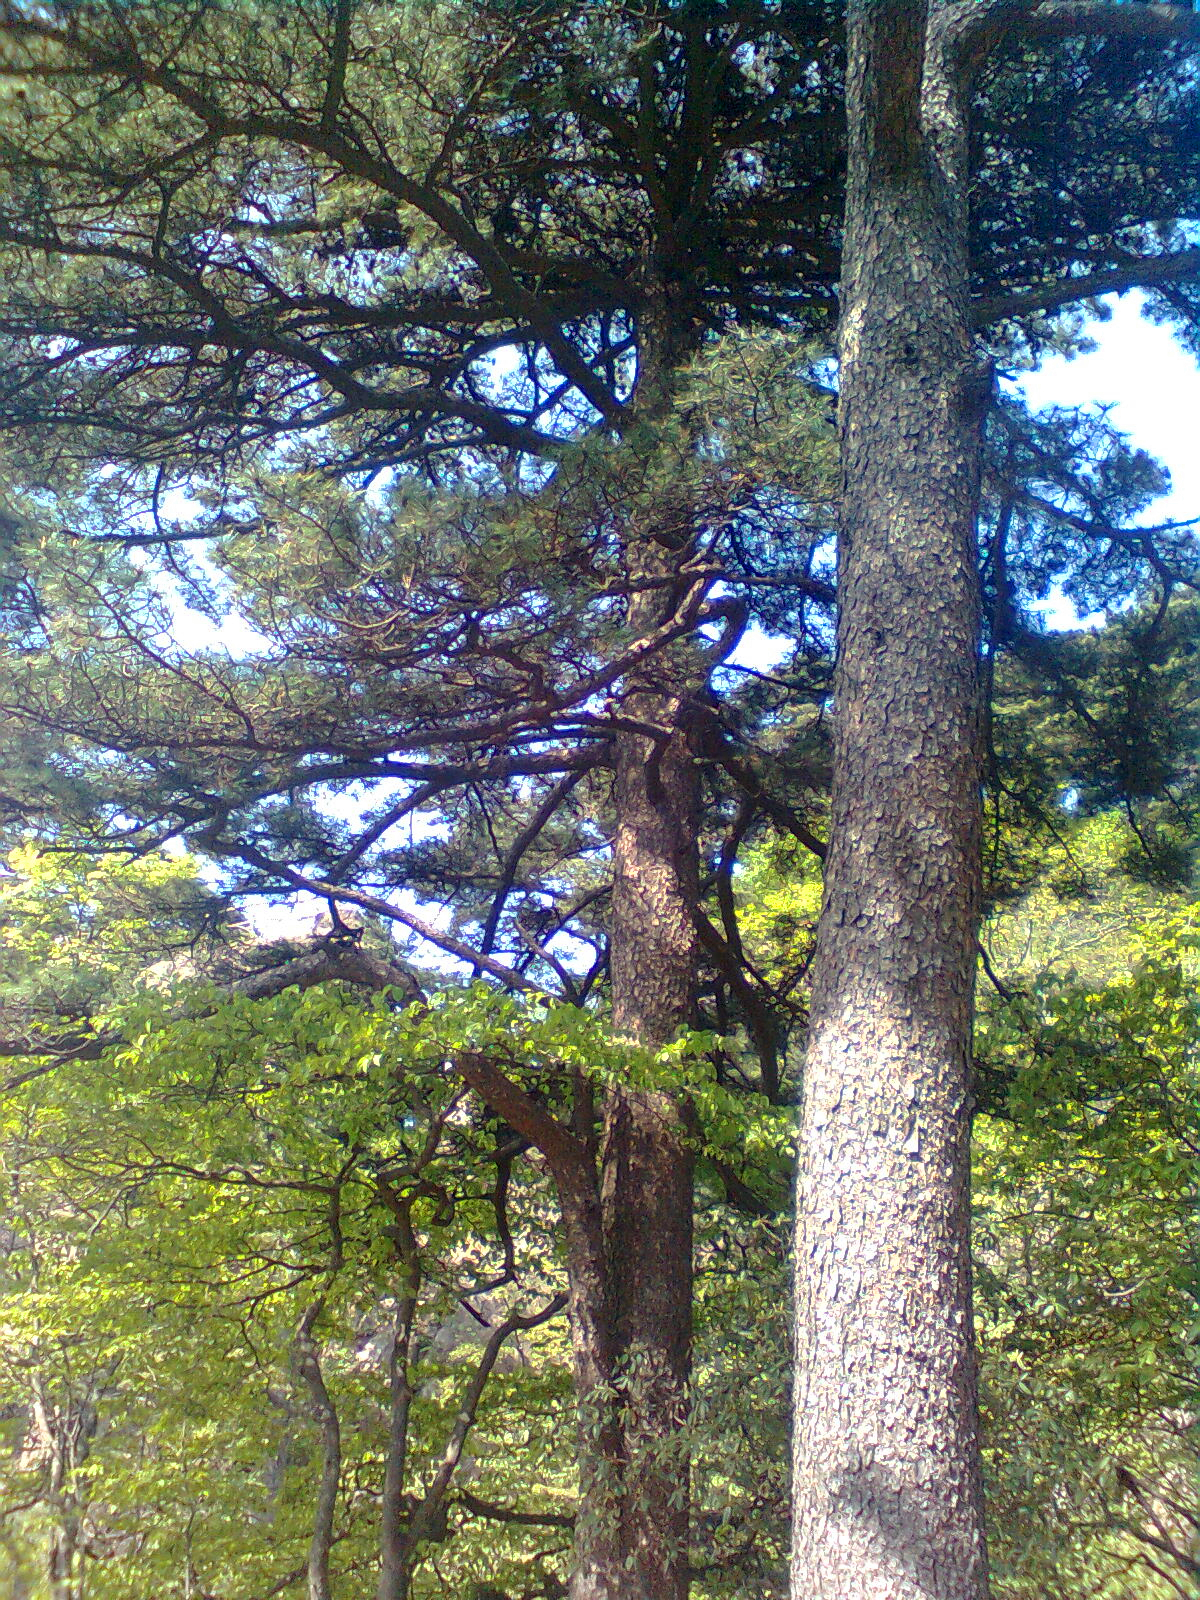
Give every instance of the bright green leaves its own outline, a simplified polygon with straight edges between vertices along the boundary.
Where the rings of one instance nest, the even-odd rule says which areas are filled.
[[[161,996],[143,995],[114,1010],[130,1040],[98,1061],[68,1063],[10,1098],[5,1157],[14,1239],[3,1260],[7,1306],[0,1332],[0,1387],[18,1429],[31,1429],[43,1394],[49,1445],[26,1447],[6,1495],[34,1505],[17,1523],[18,1544],[32,1554],[52,1533],[67,1493],[94,1549],[125,1550],[125,1560],[88,1560],[88,1591],[107,1600],[187,1592],[187,1582],[233,1597],[261,1593],[305,1557],[318,1463],[314,1416],[295,1363],[294,1334],[304,1309],[321,1299],[314,1335],[345,1439],[335,1570],[370,1565],[378,1523],[376,1500],[387,1442],[387,1354],[406,1283],[419,1283],[408,1369],[414,1394],[406,1475],[418,1498],[444,1450],[480,1352],[480,1323],[544,1306],[561,1283],[552,1208],[541,1172],[518,1151],[497,1157],[505,1133],[467,1101],[449,1062],[452,1051],[500,1026],[480,997],[429,1009],[427,1022],[329,984],[264,1000],[229,999],[193,1019],[163,1020]],[[477,1492],[505,1501],[517,1453],[525,1450],[548,1486],[570,1487],[561,1334],[551,1326],[522,1335],[485,1391],[469,1444]],[[521,1554],[521,1537],[479,1538],[469,1530],[441,1552],[443,1571],[493,1572]],[[55,1491],[48,1464],[83,1408],[98,1420]],[[506,1248],[494,1188],[499,1159],[508,1161]],[[570,1042],[544,1025],[535,1053]],[[535,1369],[512,1391],[525,1362]]]
[[[173,959],[191,953],[220,914],[218,901],[199,878],[194,862],[184,856],[153,855],[133,864],[123,855],[87,857],[25,843],[12,851],[0,873],[0,1000],[7,1017],[21,1014],[50,1026],[71,1017],[95,1012],[138,980],[164,983],[170,975]],[[157,978],[145,971],[157,964]]]
[[[1145,1541],[1156,1533],[1130,1484],[1174,1485],[1188,1503],[1200,1458],[1188,1423],[1200,1396],[1194,1359],[1200,1242],[1195,1201],[1200,1188],[1200,931],[1194,909],[1122,919],[1094,907],[1089,940],[1077,912],[1070,942],[1094,975],[1089,980],[1048,970],[984,1018],[979,1049],[992,1068],[1003,1062],[1012,1082],[1001,1116],[981,1119],[977,1132],[976,1252],[998,1593],[1023,1600],[1071,1574],[1097,1594],[1121,1594],[1119,1573],[1132,1562],[1139,1596],[1167,1594],[1145,1558],[1181,1578],[1185,1569]],[[1168,1514],[1169,1537],[1185,1552],[1189,1535],[1179,1519]],[[1108,961],[1096,963],[1096,941],[1109,949]]]
[[[44,1410],[45,1448],[13,1438],[22,1466],[5,1487],[28,1508],[15,1522],[14,1557],[34,1565],[69,1513],[91,1550],[126,1551],[124,1560],[86,1558],[89,1591],[102,1600],[185,1593],[189,1583],[237,1599],[262,1593],[304,1559],[320,1465],[318,1420],[298,1366],[297,1326],[316,1304],[313,1340],[344,1440],[333,1562],[335,1576],[371,1568],[378,1531],[378,1495],[389,1438],[388,1360],[399,1331],[406,1328],[409,1405],[404,1482],[414,1507],[432,1484],[490,1329],[507,1316],[542,1310],[564,1284],[558,1209],[539,1157],[466,1090],[454,1064],[466,1053],[482,1053],[553,1114],[567,1115],[575,1081],[691,1091],[705,1159],[783,1177],[788,1154],[786,1114],[742,1100],[717,1082],[711,1035],[686,1035],[657,1052],[614,1037],[602,1018],[575,1007],[500,995],[482,983],[403,1007],[392,993],[363,997],[333,983],[254,1000],[171,974],[114,998],[103,1021],[126,1040],[97,1059],[66,1062],[21,1087],[7,1101],[4,1177],[13,1196],[14,1241],[3,1261],[7,1309],[0,1329],[0,1390],[19,1434]],[[560,1318],[510,1339],[481,1397],[466,1444],[466,1481],[477,1500],[563,1518],[574,1502],[573,1422],[565,1331]],[[426,1522],[415,1578],[417,1595],[561,1569],[562,1521],[534,1531],[471,1516],[454,1479],[437,1515]],[[697,1443],[715,1463],[724,1451],[726,1421],[697,1419]],[[744,1513],[749,1481],[739,1471],[719,1493]],[[730,1280],[717,1296],[729,1314],[752,1287]],[[23,937],[30,946],[50,938],[38,914]],[[54,1488],[49,1462],[72,1442]]]

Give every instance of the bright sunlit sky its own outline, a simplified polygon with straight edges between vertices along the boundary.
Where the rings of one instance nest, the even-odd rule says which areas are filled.
[[[1055,359],[1026,379],[1024,386],[1034,405],[1112,403],[1114,424],[1170,467],[1174,491],[1169,503],[1164,500],[1153,509],[1156,520],[1200,516],[1200,374],[1195,359],[1177,344],[1170,330],[1147,321],[1140,313],[1141,295],[1133,293],[1108,299],[1114,315],[1108,324],[1094,324],[1091,331],[1100,349],[1071,362]]]
[[[1108,324],[1095,324],[1090,331],[1099,348],[1094,353],[1068,361],[1056,358],[1025,379],[1023,386],[1034,406],[1111,404],[1111,421],[1134,442],[1166,465],[1172,478],[1172,493],[1149,508],[1147,521],[1200,519],[1200,371],[1194,358],[1178,345],[1169,329],[1149,322],[1140,314],[1141,296],[1133,292],[1121,297],[1110,297],[1113,316]],[[1050,611],[1051,620],[1061,626],[1071,623],[1070,607]]]

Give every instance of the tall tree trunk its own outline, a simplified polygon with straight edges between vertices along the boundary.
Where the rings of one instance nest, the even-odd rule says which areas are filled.
[[[688,1463],[679,1435],[687,1410],[691,1339],[693,1138],[686,1101],[668,1090],[618,1086],[609,1093],[604,1109],[599,1195],[575,1228],[573,1303],[585,1459],[570,1600],[683,1600],[687,1593]],[[660,683],[642,683],[624,701],[627,715],[671,730],[662,743],[639,733],[621,733],[616,754],[616,830],[611,937],[613,1014],[616,1032],[652,1046],[668,1043],[692,1020],[697,953],[693,911],[696,900],[696,775],[685,694],[669,682],[670,666],[662,663]]]
[[[589,1400],[587,1375],[579,1370],[588,1463],[584,1472],[570,1600],[685,1600],[688,1588],[689,1470],[680,1431],[687,1415],[692,1331],[693,1130],[685,1095],[625,1085],[610,1091],[603,1110],[595,1273],[604,1283],[595,1321],[602,1325],[606,1374]],[[626,683],[621,708],[625,718],[662,730],[660,738],[627,728],[616,735],[614,875],[610,925],[610,972],[615,1032],[652,1047],[668,1044],[694,1021],[698,949],[694,915],[698,897],[698,790],[692,697],[696,691],[697,655],[686,641],[658,656]],[[637,589],[638,578],[671,579],[691,546],[657,528],[632,527],[626,543],[626,572],[633,585],[627,619],[632,637],[649,635],[680,597],[669,584]],[[665,297],[654,315],[644,316],[639,332],[639,413],[651,417],[670,408],[672,376],[685,353],[686,338]]]
[[[848,7],[849,172],[841,324],[841,423],[844,479],[833,810],[801,1117],[796,1259],[794,1600],[982,1600],[987,1588],[979,1471],[968,1230],[969,1126],[968,1071],[977,934],[980,814],[978,577],[975,548],[980,420],[986,386],[973,360],[968,318],[964,92],[930,44],[937,8],[911,0],[852,0]]]
[[[546,1156],[561,1201],[570,1289],[569,1309],[579,1421],[580,1490],[569,1591],[570,1600],[685,1600],[688,1584],[688,1461],[681,1434],[689,1397],[692,1293],[693,1120],[686,1096],[667,1088],[617,1084],[604,1095],[599,1142],[590,1088],[580,1081],[572,1128],[544,1110],[482,1054],[464,1053],[456,1064],[468,1083]],[[701,657],[682,644],[676,655],[656,658],[627,683],[622,708],[627,720],[661,729],[661,736],[626,726],[617,736],[615,797],[617,814],[610,940],[614,1022],[618,1032],[651,1047],[669,1042],[692,1020],[697,952],[694,913],[698,891],[696,766],[692,700]],[[658,623],[657,606],[675,601],[656,585],[631,605],[630,630],[641,637]],[[646,574],[668,574],[678,554],[645,547]]]

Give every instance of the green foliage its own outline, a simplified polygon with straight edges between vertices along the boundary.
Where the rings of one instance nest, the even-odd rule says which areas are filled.
[[[210,900],[184,858],[104,862],[28,849],[16,853],[5,887],[4,949],[12,994],[23,997],[35,977],[44,1022],[63,1021],[90,1005],[90,1023],[126,1040],[94,1061],[70,1060],[29,1078],[6,1096],[0,1142],[10,1219],[1,1254],[0,1401],[8,1450],[0,1572],[35,1596],[50,1547],[98,1600],[207,1592],[251,1600],[303,1565],[321,1462],[319,1420],[303,1378],[298,1329],[315,1307],[312,1339],[344,1441],[333,1573],[354,1584],[373,1568],[388,1420],[388,1357],[415,1285],[407,1376],[413,1393],[404,1481],[415,1506],[448,1446],[489,1325],[548,1306],[564,1279],[556,1204],[542,1169],[467,1092],[453,1066],[463,1052],[482,1053],[553,1111],[566,1106],[575,1073],[594,1083],[691,1088],[703,1170],[734,1170],[767,1195],[784,1192],[789,1155],[788,1115],[719,1082],[713,1036],[694,1033],[656,1052],[614,1037],[600,1015],[472,985],[405,1008],[328,984],[251,1001],[197,976],[190,917]],[[489,1581],[514,1590],[561,1569],[576,1479],[569,1354],[560,1318],[510,1339],[475,1411],[460,1472],[419,1551],[413,1594],[463,1593]],[[740,1369],[775,1312],[753,1272],[730,1269],[731,1243],[777,1278],[783,1268],[777,1235],[767,1224],[739,1225],[719,1206],[704,1225],[698,1406],[692,1431],[702,1502],[698,1532],[720,1596],[753,1559],[765,1574],[779,1558],[778,1539],[756,1530],[764,1498],[779,1501],[782,1411],[769,1412],[779,1373],[766,1364],[751,1383]],[[730,1438],[765,1424],[775,1440],[765,1455],[730,1451]],[[476,1514],[480,1504],[550,1519],[532,1529]],[[186,944],[188,962],[151,958]]]
[[[168,975],[173,959],[201,953],[227,918],[223,903],[198,877],[195,863],[185,856],[156,854],[132,866],[126,855],[83,856],[28,841],[12,850],[0,872],[0,1007],[8,1018],[24,1009],[48,1021],[90,1015],[145,979],[147,967],[161,962],[160,977]]]
[[[1076,815],[1101,815],[1120,805],[1127,827],[1123,862],[1128,872],[1160,886],[1186,885],[1194,869],[1200,750],[1200,699],[1196,666],[1200,637],[1200,606],[1191,596],[1140,605],[1111,617],[1103,627],[1053,634],[1023,634],[998,676],[994,716],[1007,831],[997,841],[1009,850],[1008,882],[1020,888],[1032,879],[1031,860],[1051,836],[1044,820],[1039,828],[1035,813],[1068,792]]]
[[[792,839],[769,837],[758,850],[749,853],[736,887],[740,904],[739,926],[757,969],[765,973],[776,987],[795,987],[806,972],[813,948],[822,895],[820,865],[814,856]]]
[[[1200,1244],[1195,1200],[1200,1184],[1200,924],[1194,907],[1173,909],[1111,871],[1129,832],[1110,821],[1083,831],[1084,852],[1110,865],[1109,893],[1081,904],[1042,889],[1006,917],[1009,949],[1023,931],[1023,960],[1005,968],[1017,989],[983,1009],[977,1053],[1010,1086],[1000,1106],[977,1123],[975,1240],[993,1550],[997,1594],[1016,1600],[1070,1592],[1127,1600],[1191,1593],[1188,1565],[1196,1531],[1186,1520],[1200,1469],[1195,1420],[1200,1394],[1194,1352],[1200,1321]]]
[[[1195,1529],[1188,1521],[1200,1475],[1200,1371],[1195,1358],[1200,1318],[1200,920],[1192,900],[1127,871],[1137,840],[1126,818],[1112,811],[1091,818],[1061,814],[1059,847],[1024,894],[1006,903],[984,927],[990,966],[1005,987],[998,994],[983,974],[976,1054],[983,1111],[975,1121],[974,1236],[994,1585],[1003,1600],[1089,1595],[1098,1600],[1165,1600],[1194,1592]],[[785,1594],[786,1508],[787,1297],[784,1252],[769,1222],[754,1229],[716,1208],[702,1222],[698,1287],[699,1416],[721,1412],[750,1448],[721,1458],[697,1447],[698,1479],[711,1503],[754,1507],[728,1525],[730,1543],[754,1531],[757,1593]],[[804,958],[819,902],[819,883],[791,846],[775,843],[751,852],[737,888],[747,901],[742,928],[755,962],[779,979]]]
[[[738,1600],[749,1593],[770,1600],[787,1595],[790,1463],[789,1404],[791,1361],[787,1308],[790,1298],[786,1171],[769,1199],[780,1208],[776,1215],[753,1219],[716,1202],[702,1208],[698,1219],[695,1315],[695,1372],[693,1406],[687,1434],[692,1460],[697,1581],[693,1592],[704,1600]]]
[[[122,1007],[128,1046],[40,1078],[9,1105],[4,1174],[13,1200],[1,1358],[11,1426],[25,1430],[39,1393],[63,1430],[85,1408],[98,1420],[68,1479],[90,1548],[88,1593],[111,1598],[189,1593],[189,1582],[230,1597],[258,1595],[305,1557],[318,1461],[313,1411],[297,1375],[296,1329],[307,1307],[321,1300],[315,1333],[327,1386],[341,1418],[345,1455],[334,1569],[348,1575],[371,1565],[387,1423],[387,1352],[406,1281],[420,1279],[410,1379],[416,1391],[405,1476],[418,1496],[445,1449],[483,1341],[459,1305],[466,1297],[487,1322],[546,1304],[560,1278],[551,1210],[540,1174],[526,1163],[513,1175],[511,1201],[519,1217],[519,1279],[507,1274],[488,1174],[497,1135],[465,1102],[448,1060],[481,1030],[479,1006],[438,1006],[421,1018],[325,986],[257,1001],[230,1000],[203,1018],[163,1025],[153,997]],[[542,1483],[541,1504],[569,1505],[571,1424],[562,1335],[541,1329],[520,1335],[486,1392],[469,1445],[474,1490],[503,1504],[519,1484]],[[418,1581],[417,1594],[528,1562],[527,1542],[495,1530],[457,1533],[453,1511],[434,1577]],[[17,1524],[34,1541],[57,1513],[47,1490],[47,1447],[13,1438],[21,1465],[7,1488],[10,1499],[41,1502]],[[408,1259],[396,1240],[411,1225],[420,1259]]]

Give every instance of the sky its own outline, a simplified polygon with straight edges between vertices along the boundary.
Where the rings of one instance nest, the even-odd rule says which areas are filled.
[[[1089,332],[1099,348],[1093,353],[1069,361],[1053,357],[1021,384],[1034,406],[1110,404],[1113,424],[1170,469],[1173,491],[1148,510],[1147,521],[1200,519],[1200,371],[1194,358],[1180,347],[1169,329],[1149,322],[1139,312],[1143,297],[1132,291],[1122,297],[1107,297],[1113,315],[1108,323],[1094,323]]]

